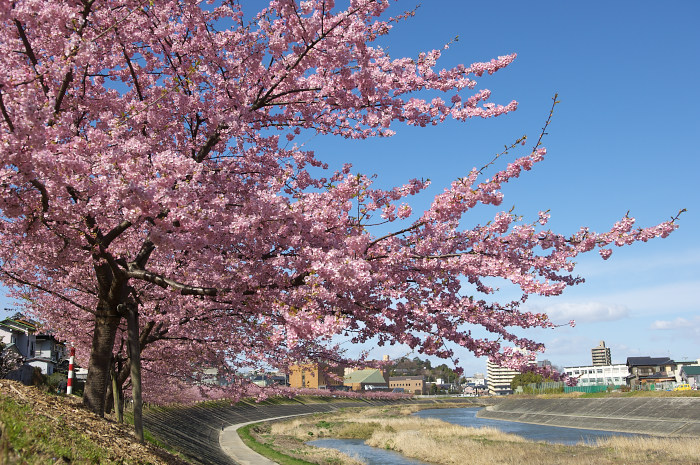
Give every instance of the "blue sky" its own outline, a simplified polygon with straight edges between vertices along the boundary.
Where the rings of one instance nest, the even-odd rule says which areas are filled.
[[[460,36],[443,55],[442,66],[483,61],[515,51],[519,56],[509,68],[479,80],[479,88],[490,88],[494,103],[520,102],[517,112],[498,118],[424,128],[395,127],[397,134],[391,138],[358,142],[316,137],[307,144],[334,167],[350,161],[357,171],[377,174],[380,185],[388,187],[415,177],[432,179],[430,191],[415,201],[415,210],[424,206],[455,178],[486,162],[505,145],[524,134],[535,139],[546,118],[555,91],[560,100],[545,143],[548,159],[505,190],[504,209],[514,206],[516,213],[535,220],[538,211],[550,209],[552,229],[568,234],[583,226],[602,231],[629,211],[643,227],[655,224],[676,214],[682,207],[689,210],[680,218],[680,229],[666,239],[617,250],[607,262],[596,254],[580,258],[577,270],[588,281],[555,298],[530,300],[530,309],[548,311],[556,321],[578,320],[577,327],[543,331],[524,331],[519,333],[545,342],[549,349],[544,356],[560,366],[590,363],[590,349],[603,339],[611,349],[613,361],[624,363],[628,356],[645,355],[700,359],[700,246],[697,241],[700,228],[700,150],[700,89],[697,84],[700,73],[700,2],[693,0],[664,2],[638,1],[538,2],[431,0],[423,3],[415,17],[397,26],[383,43],[393,57],[414,56],[420,51],[437,48]],[[467,374],[485,371],[485,361],[458,350],[461,365]],[[394,357],[407,354],[403,347],[384,347],[371,352],[378,358],[386,352]],[[473,223],[483,222],[498,210],[491,208],[476,211]],[[411,9],[415,3],[400,1],[393,10]],[[12,305],[5,297],[0,308]]]

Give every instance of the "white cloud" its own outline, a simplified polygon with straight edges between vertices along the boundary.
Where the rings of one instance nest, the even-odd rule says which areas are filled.
[[[600,302],[583,302],[579,303],[569,302],[563,302],[539,308],[529,308],[534,311],[547,313],[553,322],[563,324],[570,320],[574,320],[578,323],[586,323],[618,320],[629,317],[629,310],[625,305],[604,303]]]
[[[700,328],[700,317],[695,317],[694,319],[690,320],[682,317],[678,317],[673,320],[656,320],[651,324],[650,328],[654,330],[676,330],[691,331],[696,330]]]

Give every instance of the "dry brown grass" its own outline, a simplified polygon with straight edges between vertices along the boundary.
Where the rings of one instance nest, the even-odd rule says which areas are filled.
[[[421,408],[404,406],[397,408],[374,408],[300,418],[272,426],[271,434],[309,440],[316,437],[363,438],[368,445],[393,450],[407,456],[435,464],[456,465],[475,460],[479,463],[519,465],[591,465],[653,464],[700,465],[700,441],[696,438],[682,438],[614,437],[600,441],[593,445],[580,444],[571,446],[528,441],[516,435],[508,434],[492,428],[470,428],[446,423],[436,419],[423,419],[405,415]]]
[[[658,460],[659,463],[687,463],[696,464],[700,463],[700,441],[696,438],[673,438],[651,437],[628,437],[614,436],[612,437],[598,440],[596,447],[603,448],[611,455],[624,462],[641,463],[647,463],[651,459]]]

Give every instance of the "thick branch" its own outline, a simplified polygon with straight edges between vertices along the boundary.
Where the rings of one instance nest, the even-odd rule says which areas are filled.
[[[212,150],[216,144],[218,144],[221,140],[221,132],[227,128],[227,126],[221,123],[216,129],[213,134],[209,137],[204,146],[200,149],[195,158],[195,162],[199,163],[203,162]]]
[[[1,90],[0,91],[0,112],[2,112],[3,117],[8,126],[10,130],[10,132],[14,132],[15,129],[8,112],[4,104],[4,103]]]
[[[24,46],[27,54],[32,64],[34,71],[38,78],[45,95],[48,96],[49,90],[47,86],[44,81],[43,76],[38,72],[37,68],[38,62],[30,43],[27,37],[23,27],[19,20],[15,19],[14,22],[16,26]]]
[[[219,290],[215,288],[192,286],[184,284],[158,274],[134,267],[132,263],[128,272],[127,270],[126,277],[137,279],[157,285],[163,288],[171,288],[178,291],[183,295],[212,296],[216,296],[224,292],[228,292],[228,289],[223,290]]]
[[[131,266],[135,266],[135,268],[140,269],[144,269],[147,262],[150,257],[151,253],[155,250],[155,245],[150,239],[146,239],[142,245],[141,249],[138,253],[136,258]]]
[[[58,94],[56,100],[54,107],[54,115],[58,114],[61,108],[62,102],[66,94],[68,87],[73,79],[73,71],[69,70],[65,76]]]
[[[127,63],[132,78],[140,101],[144,101],[144,97],[142,93],[141,88],[131,61],[127,53],[124,45],[122,43],[122,48],[124,57]]]
[[[30,182],[32,185],[40,191],[42,200],[42,212],[44,213],[48,212],[49,208],[49,198],[47,190],[45,186],[39,181],[33,178]]]
[[[112,241],[120,235],[133,224],[130,221],[124,220],[117,226],[108,232],[102,239],[100,243],[104,248],[108,248]]]

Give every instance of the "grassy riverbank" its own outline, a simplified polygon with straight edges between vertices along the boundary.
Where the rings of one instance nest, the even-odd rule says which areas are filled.
[[[602,440],[592,446],[582,444],[570,446],[528,441],[516,435],[508,434],[489,428],[470,428],[449,424],[438,420],[413,417],[408,414],[426,407],[422,406],[402,406],[361,409],[349,409],[344,411],[297,418],[287,421],[261,425],[251,432],[256,440],[267,443],[270,447],[313,463],[356,464],[354,460],[345,457],[331,462],[314,458],[314,448],[304,445],[306,441],[323,437],[364,439],[366,443],[375,447],[393,450],[407,456],[431,463],[450,465],[463,464],[466,457],[478,457],[480,463],[529,465],[554,464],[590,465],[590,463],[615,465],[628,464],[654,464],[697,465],[700,461],[700,442],[695,438],[656,438],[614,437]]]
[[[151,444],[139,444],[133,436],[130,427],[101,418],[82,408],[79,397],[49,395],[37,389],[10,380],[0,380],[0,465],[19,464],[99,464],[188,465],[187,461]]]

